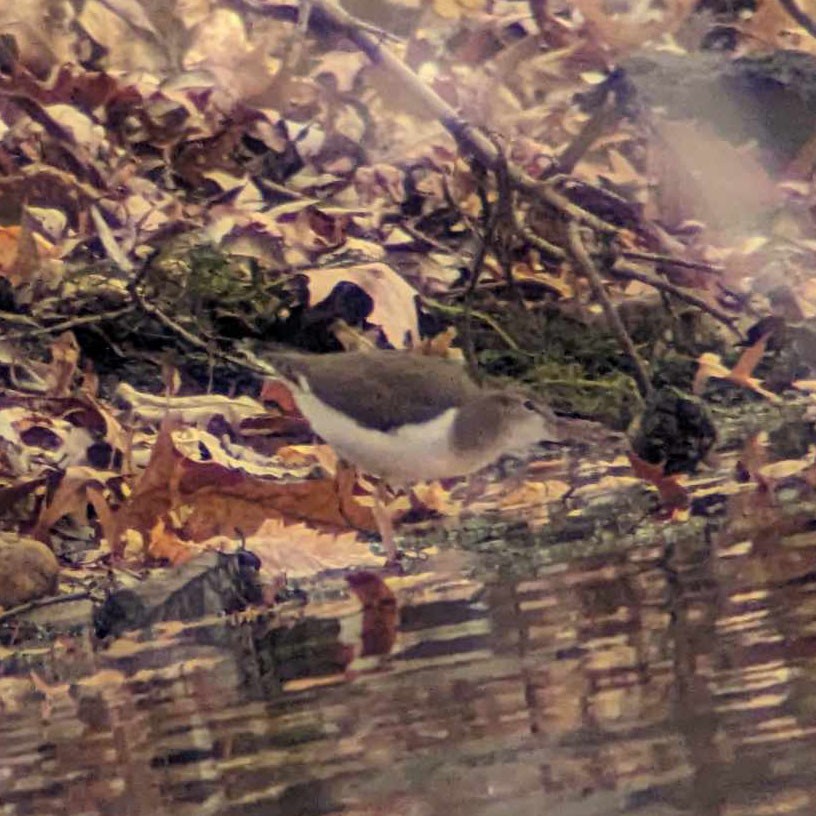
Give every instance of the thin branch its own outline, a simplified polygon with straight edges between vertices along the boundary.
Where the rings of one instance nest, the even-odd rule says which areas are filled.
[[[698,261],[683,259],[661,254],[630,250],[624,250],[620,253],[622,257],[634,260],[642,260],[696,270],[716,274],[723,274],[724,270],[722,267]]]
[[[610,101],[611,92],[607,90],[603,100],[583,126],[578,134],[557,159],[556,166],[559,173],[571,173],[577,164],[603,132],[618,123],[622,117],[618,106],[614,100]]]
[[[635,266],[619,260],[608,269],[609,273],[617,277],[638,281],[670,294],[711,315],[741,339],[743,339],[743,335],[734,324],[734,318],[692,293],[662,279],[640,270]]]
[[[85,591],[79,591],[77,592],[40,599],[28,602],[24,604],[11,608],[0,613],[0,623],[35,609],[51,606],[78,600],[83,600],[91,597],[89,592]]]
[[[455,252],[449,247],[418,229],[413,225],[405,223],[399,225],[399,229],[403,230],[417,240],[426,243],[431,247],[444,254],[458,259],[462,261],[461,255]]]
[[[478,128],[461,117],[459,113],[424,83],[419,78],[410,68],[384,45],[381,40],[367,31],[361,23],[332,0],[312,0],[311,19],[321,18],[338,29],[377,65],[381,65],[397,77],[409,88],[409,92],[421,98],[431,112],[451,134],[465,151],[472,153],[480,162],[495,171],[501,157],[490,139]],[[573,203],[544,183],[532,177],[513,164],[508,166],[508,178],[511,186],[547,203],[569,216],[600,232],[614,235],[618,231],[616,227]]]
[[[141,308],[165,327],[192,346],[206,352],[209,357],[215,356],[236,366],[259,373],[269,373],[248,364],[246,359],[213,348],[204,340],[193,334],[165,314],[162,310],[146,301],[135,286],[132,290],[133,296]]]
[[[589,282],[594,295],[600,303],[610,329],[615,333],[622,347],[631,360],[640,392],[645,397],[649,397],[653,389],[645,365],[641,359],[617,311],[606,293],[602,279],[582,240],[579,222],[571,221],[566,229],[570,251],[577,266]]]
[[[571,219],[584,224],[601,233],[615,235],[619,232],[618,228],[578,206],[565,196],[557,191],[547,182],[534,181],[532,189],[525,185],[518,188],[541,198],[553,207],[567,215]]]
[[[470,310],[470,316],[483,322],[495,331],[504,341],[508,347],[514,350],[519,350],[518,343],[489,315],[479,311],[474,310]],[[444,304],[439,301],[427,296],[421,296],[422,303],[435,310],[445,314],[449,314],[458,316],[462,316],[465,312],[464,308],[451,305]]]
[[[500,257],[500,238],[498,234],[503,220],[512,219],[512,193],[509,187],[506,159],[498,144],[494,144],[498,158],[494,169],[498,198],[492,206],[489,201],[485,175],[480,175],[479,196],[481,200],[483,228],[478,251],[473,261],[470,277],[466,290],[466,305],[470,301],[479,281],[487,254],[493,244],[498,244],[492,249],[504,269],[506,281],[511,290],[515,290],[512,275]]]
[[[549,280],[532,277],[530,278],[525,278],[523,282],[525,288],[537,288],[545,290],[563,298],[564,294],[563,288],[556,286]],[[487,291],[487,292],[505,289],[507,286],[506,280],[485,280],[478,285],[477,291],[482,292]],[[467,290],[461,286],[448,289],[445,293],[446,297],[454,298],[463,296]],[[538,304],[530,303],[527,308],[535,309]]]
[[[481,200],[483,228],[480,237],[478,249],[471,265],[471,270],[464,297],[462,336],[462,342],[463,350],[471,376],[476,377],[478,372],[472,330],[471,332],[472,303],[477,286],[482,273],[489,248],[496,235],[501,214],[501,209],[498,202],[491,208],[489,203],[485,181],[486,173],[480,173],[479,195]]]
[[[138,291],[138,287],[134,286],[131,289],[132,294],[138,305],[145,313],[153,317],[160,323],[172,332],[194,347],[201,349],[208,353],[212,352],[207,342],[206,342],[190,332],[167,316],[162,310],[146,301],[142,294]]]
[[[534,247],[554,260],[566,260],[567,254],[562,248],[555,245],[537,235],[531,228],[525,225],[519,224],[518,229],[523,238]]]
[[[92,315],[87,315],[68,319],[46,327],[38,326],[29,330],[22,330],[3,335],[5,339],[13,340],[63,332],[77,327],[97,324],[109,320],[115,320],[133,312],[136,308],[133,304],[120,308]]]
[[[39,328],[39,325],[35,319],[28,315],[23,315],[15,313],[0,311],[0,322],[7,322],[17,324],[30,325],[34,329]],[[4,339],[8,337],[8,335],[3,335]]]
[[[803,28],[813,37],[816,37],[816,23],[804,10],[800,8],[794,0],[780,0],[780,3],[787,13]]]

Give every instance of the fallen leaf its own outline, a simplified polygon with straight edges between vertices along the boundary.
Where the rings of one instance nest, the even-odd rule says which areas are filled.
[[[651,484],[657,489],[660,499],[661,507],[666,511],[672,514],[676,511],[686,509],[690,503],[690,497],[687,490],[679,481],[681,474],[673,474],[667,477],[663,471],[663,465],[650,463],[637,456],[634,452],[630,451],[628,457],[635,475]]]
[[[699,395],[704,391],[706,381],[710,378],[724,379],[744,388],[751,390],[772,402],[780,402],[780,397],[764,388],[759,380],[750,376],[764,354],[771,332],[761,336],[757,342],[745,350],[731,370],[722,364],[721,357],[713,353],[704,353],[698,359],[698,368],[692,386],[692,392]]]
[[[79,355],[79,346],[72,332],[64,332],[55,339],[50,348],[51,356],[48,377],[49,385],[48,392],[50,396],[59,397],[66,396],[72,391],[73,379],[78,367]]]
[[[419,293],[390,267],[382,263],[373,263],[340,269],[323,269],[304,272],[309,283],[310,307],[315,308],[328,298],[337,285],[344,282],[356,284],[371,297],[374,306],[365,320],[380,327],[393,347],[400,348],[418,344],[420,337],[416,301]]]

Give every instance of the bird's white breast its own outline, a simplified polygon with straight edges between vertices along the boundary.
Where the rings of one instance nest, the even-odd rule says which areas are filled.
[[[449,409],[429,422],[402,426],[397,430],[385,432],[361,426],[349,417],[319,401],[309,392],[304,390],[294,395],[300,410],[309,421],[314,431],[333,447],[338,454],[368,473],[382,477],[393,483],[414,482],[463,475],[474,471],[487,464],[483,455],[455,456],[450,441],[456,409]]]

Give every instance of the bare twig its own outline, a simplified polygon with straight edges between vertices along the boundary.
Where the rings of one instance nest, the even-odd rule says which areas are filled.
[[[560,173],[571,173],[579,161],[588,151],[599,136],[606,130],[620,121],[621,114],[615,101],[610,99],[611,94],[607,91],[604,99],[596,109],[577,135],[557,159],[557,168]]]
[[[194,347],[204,350],[210,353],[210,348],[208,343],[190,332],[167,316],[162,310],[146,301],[142,294],[138,291],[138,287],[135,286],[131,288],[132,294],[138,305],[145,313],[153,317],[160,323],[172,332]]]
[[[141,308],[149,315],[153,317],[160,323],[190,345],[206,352],[209,358],[213,356],[245,369],[264,374],[269,372],[260,370],[255,366],[249,365],[246,358],[233,355],[211,347],[206,341],[193,334],[168,316],[160,309],[147,302],[135,286],[132,291],[134,297]]]
[[[816,38],[816,22],[801,8],[797,4],[794,0],[780,0],[780,3],[787,13],[803,28],[812,36]]]
[[[428,244],[429,246],[446,255],[461,259],[460,255],[447,246],[408,223],[400,224],[400,229],[407,233],[417,240]]]
[[[564,297],[564,290],[548,280],[532,277],[526,278],[523,282],[526,287],[536,287],[552,293],[562,298]],[[501,290],[507,287],[506,281],[502,280],[482,281],[477,287],[477,291],[490,291]],[[446,290],[445,296],[453,298],[463,296],[466,291],[466,287],[456,287]],[[534,303],[529,305],[529,309],[535,309],[538,304]]]
[[[534,247],[554,260],[563,260],[567,257],[567,253],[561,248],[540,237],[530,228],[524,225],[519,225],[518,228],[521,235]]]
[[[470,310],[471,317],[479,320],[492,328],[498,336],[502,338],[508,347],[514,350],[519,350],[518,343],[489,315],[479,311],[474,310]],[[427,296],[421,296],[422,303],[435,310],[441,313],[459,316],[462,316],[465,312],[464,308],[451,305],[444,304],[439,301]]]
[[[500,208],[497,203],[491,210],[488,200],[487,191],[480,184],[480,195],[482,203],[483,227],[479,242],[478,249],[471,265],[470,275],[466,287],[464,297],[462,333],[461,339],[464,353],[471,375],[475,377],[477,372],[474,341],[471,329],[472,307],[473,297],[480,279],[489,248],[495,237],[500,217]]]
[[[734,324],[734,318],[694,294],[658,277],[651,275],[624,261],[619,260],[608,269],[609,273],[617,277],[638,281],[670,294],[711,315],[726,326],[736,335],[742,339],[743,335]]]
[[[6,322],[18,324],[28,325],[35,329],[40,327],[34,318],[28,315],[24,315],[8,312],[0,311],[0,322]],[[8,337],[8,335],[3,335],[4,339]]]
[[[494,253],[502,266],[507,284],[511,291],[515,290],[511,269],[507,261],[504,244],[508,237],[502,227],[515,228],[515,220],[512,207],[513,195],[509,183],[506,157],[498,143],[494,143],[498,158],[494,169],[498,196],[497,200],[491,205],[488,198],[486,185],[480,183],[479,190],[482,206],[483,233],[480,242],[479,249],[472,265],[472,270],[466,293],[468,300],[477,287],[487,253],[492,245]]]
[[[578,221],[573,221],[568,224],[567,231],[568,242],[572,256],[578,268],[588,280],[595,296],[600,303],[610,329],[614,332],[633,365],[639,389],[643,397],[649,397],[653,390],[648,373],[619,315],[605,291],[603,281],[583,242]]]
[[[497,226],[499,211],[497,207],[490,208],[487,192],[484,184],[485,174],[481,172],[478,186],[482,209],[482,233],[479,237],[478,249],[470,265],[470,271],[466,291],[466,308],[479,281],[487,254]],[[473,230],[478,234],[479,230]]]
[[[515,284],[512,271],[511,245],[517,233],[517,221],[515,215],[515,195],[510,183],[506,156],[498,140],[491,133],[491,139],[499,154],[499,161],[495,169],[496,182],[498,198],[494,206],[497,212],[497,219],[494,232],[498,240],[497,255],[511,292],[518,302],[521,303],[521,297]]]
[[[5,334],[3,338],[13,340],[63,332],[82,326],[94,325],[109,320],[115,320],[134,311],[136,306],[129,305],[124,307],[92,315],[86,315],[68,319],[50,326],[40,326],[26,330],[21,330],[11,333]]]
[[[554,208],[561,211],[572,219],[586,225],[603,234],[618,234],[618,228],[578,206],[565,196],[553,188],[550,183],[535,181],[533,187],[521,186],[519,188],[541,198]]]
[[[722,267],[698,261],[672,257],[667,255],[654,253],[630,250],[624,250],[620,253],[622,257],[634,260],[641,260],[697,270],[714,274],[721,274],[725,271]]]
[[[14,618],[20,615],[35,609],[51,606],[78,600],[82,600],[90,598],[90,593],[86,591],[77,591],[79,592],[70,593],[36,600],[11,608],[0,613],[0,622]]]
[[[462,118],[457,111],[431,89],[401,60],[387,48],[357,20],[332,0],[312,0],[312,20],[322,16],[324,20],[338,29],[366,54],[375,65],[382,65],[409,87],[411,93],[421,98],[431,112],[451,134],[465,151],[472,153],[486,167],[495,170],[500,159],[499,154],[492,142],[481,130]],[[508,178],[511,186],[549,204],[560,211],[600,232],[614,234],[618,231],[615,226],[574,204],[547,184],[532,177],[515,165],[508,165]]]

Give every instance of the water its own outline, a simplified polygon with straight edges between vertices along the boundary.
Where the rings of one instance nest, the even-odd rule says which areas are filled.
[[[629,536],[617,517],[617,545],[544,563],[479,572],[482,555],[455,557],[445,551],[420,574],[389,580],[367,612],[342,576],[329,581],[305,608],[292,605],[272,615],[164,625],[147,634],[126,636],[100,652],[85,638],[63,638],[4,661],[0,683],[0,815],[52,814],[286,816],[322,814],[420,816],[614,816],[755,816],[816,813],[816,536],[810,488],[804,483],[785,486],[774,497],[748,484],[696,505],[688,523],[633,521]]]

